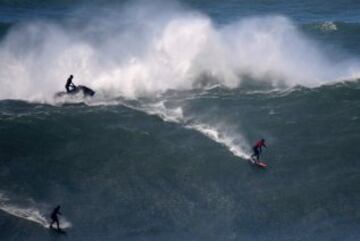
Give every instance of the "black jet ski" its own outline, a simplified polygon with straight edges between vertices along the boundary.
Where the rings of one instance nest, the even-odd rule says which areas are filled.
[[[86,86],[80,85],[78,86],[77,86],[72,90],[69,92],[64,91],[58,92],[54,95],[57,97],[62,97],[68,95],[73,96],[71,95],[83,94],[84,97],[91,97],[95,95],[95,91],[94,91]]]

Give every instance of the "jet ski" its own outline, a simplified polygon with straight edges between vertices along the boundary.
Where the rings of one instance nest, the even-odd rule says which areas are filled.
[[[55,94],[55,97],[71,96],[81,94],[85,97],[91,97],[95,95],[95,91],[88,87],[81,85],[77,86],[75,88],[68,92],[64,91],[58,92]]]

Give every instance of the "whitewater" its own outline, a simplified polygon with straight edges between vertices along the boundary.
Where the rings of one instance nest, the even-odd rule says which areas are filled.
[[[164,4],[162,13],[158,13],[157,8],[161,3],[154,2],[151,6],[133,5],[119,9],[107,9],[89,13],[89,18],[72,19],[64,22],[38,20],[22,24],[11,29],[2,42],[0,50],[0,59],[3,64],[0,74],[2,88],[0,99],[19,99],[51,102],[54,92],[63,89],[64,81],[68,75],[73,74],[76,82],[84,84],[96,89],[103,98],[112,98],[120,96],[131,98],[153,95],[170,90],[185,90],[208,87],[218,85],[229,88],[240,87],[245,77],[275,86],[287,86],[292,87],[298,85],[312,87],[331,82],[355,79],[359,77],[359,61],[353,58],[336,59],[332,60],[333,54],[321,49],[320,44],[306,37],[288,17],[279,15],[259,16],[249,17],[221,26],[216,26],[209,17],[197,11],[182,8],[176,4]]]

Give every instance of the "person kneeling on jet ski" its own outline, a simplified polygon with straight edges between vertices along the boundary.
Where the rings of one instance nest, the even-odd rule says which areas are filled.
[[[77,87],[76,86],[72,81],[73,77],[73,75],[70,75],[69,78],[68,78],[65,86],[67,93],[69,93],[76,90]]]

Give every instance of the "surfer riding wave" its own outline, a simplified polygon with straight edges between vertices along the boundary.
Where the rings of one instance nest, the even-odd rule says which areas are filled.
[[[252,150],[253,148],[253,154],[251,156],[252,160],[255,156],[256,157],[255,161],[258,162],[260,161],[260,155],[262,151],[262,147],[265,147],[266,149],[265,141],[266,140],[262,138],[262,139],[257,141],[253,147]]]

